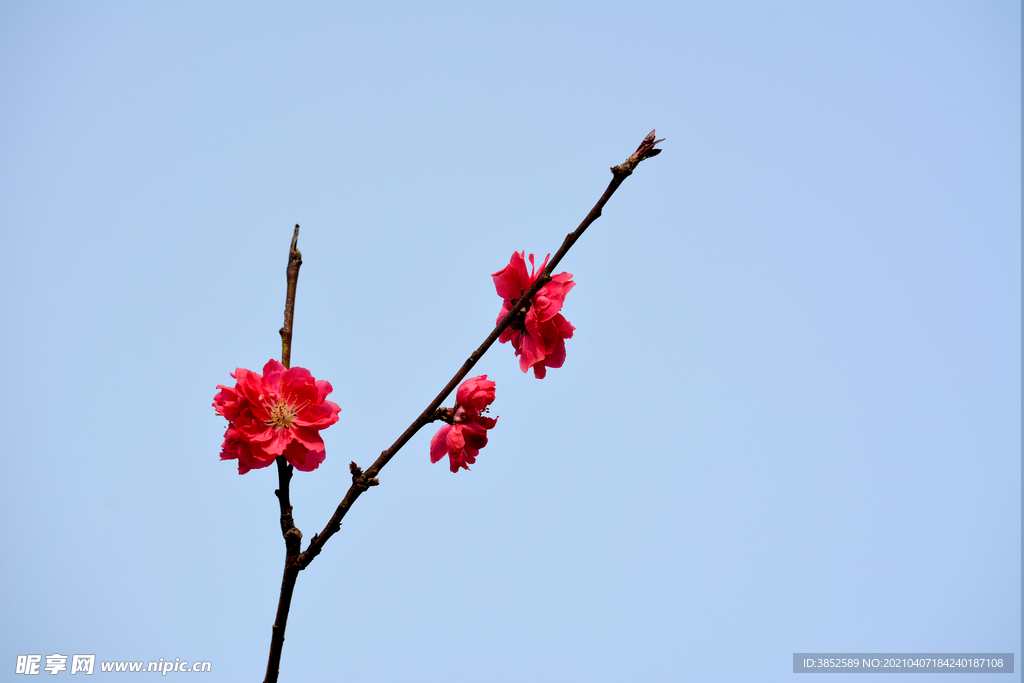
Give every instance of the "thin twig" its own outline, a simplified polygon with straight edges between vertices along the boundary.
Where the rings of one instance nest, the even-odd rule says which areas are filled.
[[[272,637],[265,683],[277,683],[290,604],[297,576],[302,567],[298,564],[302,535],[294,523],[290,498],[290,481],[294,470],[283,455],[276,458],[280,486],[275,492],[280,504],[280,524],[286,547],[286,553],[279,604],[272,632]],[[299,270],[302,264],[301,252],[296,248],[300,225],[296,224],[290,246],[288,264],[286,269],[287,285],[284,325],[280,330],[282,345],[282,364],[289,369],[293,326],[295,299]]]
[[[353,483],[323,530],[312,538],[309,546],[300,556],[298,561],[300,568],[305,569],[321,551],[324,545],[340,528],[341,522],[353,504],[364,491],[379,483],[376,478],[380,471],[423,426],[437,419],[436,410],[511,323],[522,309],[526,307],[540,288],[549,282],[554,268],[590,225],[600,216],[607,201],[640,162],[661,152],[653,146],[663,140],[656,140],[653,129],[633,154],[622,164],[611,168],[613,178],[603,194],[576,230],[567,235],[560,248],[530,288],[523,294],[482,343],[467,359],[460,369],[429,405],[389,448],[383,452],[365,473],[352,463],[351,467]]]
[[[287,281],[286,304],[284,314],[284,326],[279,330],[282,342],[282,363],[286,368],[290,368],[290,360],[295,302],[296,290],[299,271],[302,264],[302,256],[297,247],[297,242],[300,226],[296,223],[289,252],[289,258],[286,271],[287,275]]]

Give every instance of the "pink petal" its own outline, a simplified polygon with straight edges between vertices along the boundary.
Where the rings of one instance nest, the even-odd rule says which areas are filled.
[[[559,339],[553,351],[547,355],[544,361],[544,366],[552,368],[560,368],[564,363],[566,356],[565,344],[563,339]]]
[[[431,439],[430,450],[430,457],[431,463],[436,463],[447,454],[446,439],[448,433],[452,426],[445,423]]]
[[[232,421],[237,417],[245,400],[236,390],[219,384],[216,388],[220,390],[216,395],[213,404],[217,413]]]
[[[317,469],[321,463],[325,460],[325,453],[309,450],[311,451],[306,451],[305,460],[301,465],[297,463],[293,463],[297,470],[309,472]]]
[[[531,309],[527,314],[525,321],[526,334],[534,340],[534,344],[541,349],[542,353],[546,353],[548,346],[544,337],[544,328],[550,324],[546,322],[542,323],[539,319],[534,309]]]
[[[263,379],[260,374],[239,368],[235,371],[238,378],[238,382],[236,388],[249,403],[254,413],[261,421],[269,418],[269,414],[266,409],[265,402],[263,395]]]
[[[464,441],[464,448],[467,453],[475,454],[487,444],[487,430],[482,426],[473,422],[462,425],[462,430]]]
[[[499,337],[499,343],[506,343],[512,340],[513,347],[517,349],[519,348],[518,335],[522,335],[520,330],[514,330],[510,327],[506,327]]]
[[[295,382],[301,382],[302,380],[309,379],[311,383],[315,382],[312,375],[307,369],[297,366],[293,366],[285,371],[282,376],[280,382],[286,385]]]
[[[538,346],[537,342],[532,336],[524,334],[522,337],[522,346],[521,351],[520,366],[523,372],[532,365],[543,360],[546,354],[544,350]]]
[[[317,397],[316,404],[324,403],[324,400],[333,390],[331,383],[325,380],[315,380],[315,386],[317,390]]]
[[[564,339],[573,337],[573,333],[576,328],[570,324],[568,320],[563,317],[565,316],[558,315],[553,320],[555,324],[559,326],[560,330],[560,336]]]
[[[263,369],[263,376],[264,386],[267,386],[276,388],[280,383],[280,377],[286,370],[282,363],[274,359],[270,359],[265,365]]]
[[[518,298],[529,285],[530,278],[525,265],[524,252],[514,252],[510,260],[510,264],[492,275],[498,295],[507,300]]]
[[[561,273],[553,277],[552,281],[540,289],[534,298],[533,307],[540,321],[547,321],[560,311],[564,303],[565,296],[575,284],[571,280],[572,275],[568,273]]]
[[[474,418],[475,422],[483,427],[488,430],[492,429],[496,424],[497,418],[491,418],[484,416],[478,416]]]
[[[255,419],[250,411],[245,411],[236,419],[235,424],[241,438],[246,441],[252,443],[257,442],[261,443],[270,440],[273,436],[274,428],[259,420]]]
[[[325,458],[325,453],[305,449],[299,442],[293,441],[286,450],[284,454],[289,463],[297,469],[301,471],[312,471],[318,468]]]
[[[463,429],[463,425],[454,425],[447,434],[446,443],[448,454],[458,454],[465,448],[465,440],[462,433]]]
[[[288,445],[293,439],[294,434],[292,429],[272,429],[271,434],[269,439],[259,444],[265,452],[276,456],[283,454]]]
[[[260,469],[268,466],[275,460],[274,456],[268,454],[258,447],[240,441],[236,452],[239,462],[239,474],[243,474],[252,469]]]
[[[478,412],[483,410],[494,401],[495,383],[486,379],[488,375],[483,375],[465,380],[458,389],[456,398],[457,404],[469,410]]]
[[[295,426],[288,430],[279,430],[283,432],[291,431],[295,439],[307,449],[322,453],[326,449],[322,438],[317,430],[308,427],[300,426]]]
[[[311,427],[317,429],[323,429],[338,422],[339,418],[340,407],[330,401],[326,401],[321,405],[311,405],[301,409],[295,420],[296,425]]]

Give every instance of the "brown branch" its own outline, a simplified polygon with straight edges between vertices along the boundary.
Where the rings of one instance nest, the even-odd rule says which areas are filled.
[[[273,631],[265,683],[277,682],[290,603],[298,573],[309,565],[321,551],[324,545],[340,528],[342,520],[354,502],[364,491],[379,484],[376,475],[423,426],[437,420],[451,420],[450,411],[439,407],[503,332],[529,304],[539,289],[549,282],[554,268],[583,233],[601,214],[606,202],[641,161],[661,152],[653,147],[662,140],[655,140],[653,130],[623,164],[611,168],[613,178],[601,197],[576,230],[567,235],[562,245],[530,288],[524,293],[476,350],[469,357],[455,375],[421,414],[390,447],[382,453],[365,473],[355,462],[350,463],[352,484],[323,531],[313,537],[306,551],[299,553],[302,534],[293,522],[288,487],[294,469],[281,457],[277,458],[280,486],[275,492],[281,504],[281,525],[286,544],[286,558],[278,609]],[[295,293],[301,256],[296,246],[299,228],[296,224],[291,246],[287,271],[288,279],[284,326],[280,331],[282,339],[282,363],[289,368]]]
[[[302,533],[294,524],[289,488],[294,469],[283,456],[277,456],[276,461],[279,477],[279,487],[275,492],[280,504],[280,524],[286,547],[286,556],[278,608],[272,632],[272,637],[265,682],[272,683],[277,681],[291,599],[298,573],[302,568],[298,563],[301,546]],[[296,224],[290,246],[288,264],[286,269],[287,281],[286,302],[284,314],[284,325],[280,330],[282,345],[282,364],[289,369],[296,292],[299,270],[302,264],[301,252],[296,248],[300,225]]]
[[[286,271],[287,275],[287,281],[286,304],[284,314],[284,326],[279,330],[282,342],[282,363],[286,368],[290,368],[290,360],[295,302],[296,290],[299,271],[302,264],[302,256],[297,247],[297,242],[300,226],[296,223],[289,252],[289,258]]]
[[[340,528],[342,520],[359,496],[369,487],[378,484],[377,475],[407,442],[425,425],[439,418],[437,411],[441,404],[462,380],[522,310],[527,306],[539,289],[549,282],[554,268],[591,224],[600,216],[607,201],[640,162],[660,153],[654,146],[663,140],[655,140],[655,133],[652,129],[632,155],[622,164],[611,168],[613,178],[603,194],[576,230],[567,235],[558,251],[530,288],[523,294],[482,343],[467,359],[459,370],[429,405],[389,448],[383,452],[364,473],[352,462],[353,483],[322,532],[314,536],[306,550],[298,557],[300,569],[306,568],[321,551],[324,545]]]

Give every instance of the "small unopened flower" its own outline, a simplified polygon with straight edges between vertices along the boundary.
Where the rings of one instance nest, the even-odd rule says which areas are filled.
[[[452,423],[443,425],[433,437],[430,446],[430,457],[432,464],[437,462],[448,454],[451,472],[458,472],[460,468],[469,470],[468,464],[474,464],[479,451],[488,443],[487,432],[495,426],[497,418],[491,418],[481,415],[495,399],[495,382],[487,380],[486,374],[468,379],[461,384],[457,392],[455,410],[444,409],[446,417]]]
[[[500,343],[511,342],[520,361],[520,369],[525,372],[532,367],[536,378],[545,378],[547,367],[560,368],[564,362],[566,353],[564,340],[573,336],[574,327],[560,313],[566,295],[575,285],[571,274],[564,272],[552,277],[536,294],[509,327],[504,330],[499,338]],[[503,306],[498,317],[498,322],[505,316],[533,284],[547,264],[550,254],[545,259],[539,271],[535,268],[534,255],[529,255],[531,270],[527,271],[524,252],[514,252],[507,266],[492,275],[498,295],[503,298]]]
[[[619,165],[611,168],[612,172],[620,181],[631,174],[638,164],[644,160],[660,154],[662,150],[654,147],[665,139],[655,139],[655,130],[652,130],[644,139],[633,154],[628,157],[626,161]]]
[[[658,144],[664,141],[664,138],[655,140],[655,130],[652,130],[645,138],[631,157],[637,162],[660,154],[662,150],[653,148]]]
[[[297,366],[287,369],[278,361],[272,359],[263,367],[263,375],[239,367],[232,375],[237,381],[233,388],[221,385],[213,403],[216,412],[230,420],[221,452],[221,460],[238,459],[239,474],[270,465],[277,456],[283,455],[290,464],[303,471],[315,470],[325,458],[325,447],[319,431],[337,422],[341,408],[325,398],[334,390],[329,382],[315,379],[308,370]]]

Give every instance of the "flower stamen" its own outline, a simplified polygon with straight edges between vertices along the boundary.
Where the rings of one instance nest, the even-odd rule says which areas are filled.
[[[270,419],[265,422],[276,429],[288,429],[292,427],[299,413],[309,402],[296,406],[285,400],[281,400],[270,407]]]

